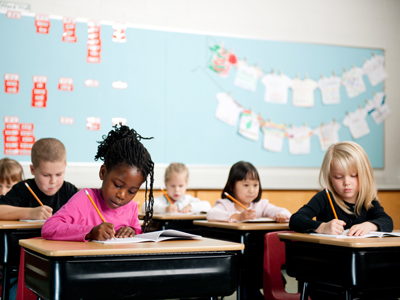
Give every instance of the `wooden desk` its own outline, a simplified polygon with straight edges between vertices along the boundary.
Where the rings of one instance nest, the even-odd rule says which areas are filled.
[[[267,232],[283,230],[289,230],[288,223],[276,223],[272,222],[264,223],[236,223],[220,222],[198,221],[194,221],[193,224],[199,227],[199,234],[208,237],[228,241],[241,243],[246,247],[241,251],[240,260],[241,276],[239,280],[238,289],[238,299],[242,299],[244,295],[243,296],[242,284],[246,283],[253,284],[258,288],[262,288],[263,278],[263,263],[264,237]]]
[[[307,299],[309,292],[322,299],[329,299],[327,293],[333,295],[334,299],[349,299],[366,296],[375,299],[385,297],[400,298],[400,277],[399,273],[400,263],[400,238],[396,237],[374,238],[332,238],[299,233],[282,233],[277,236],[286,243],[286,263],[288,275],[296,278],[304,284],[301,299]]]
[[[194,234],[199,234],[197,227],[193,225],[193,220],[205,220],[207,215],[205,214],[182,214],[184,213],[178,214],[167,213],[165,214],[153,214],[153,223],[157,224],[154,230],[160,230],[173,229],[191,233]],[[144,214],[139,212],[139,218],[143,218]]]
[[[232,294],[235,289],[237,268],[236,253],[244,248],[241,244],[204,238],[199,240],[175,240],[159,242],[120,244],[112,244],[106,245],[93,242],[74,242],[52,241],[41,239],[21,240],[20,244],[24,247],[25,255],[25,282],[27,287],[31,289],[42,298],[47,299],[126,299],[165,299],[187,297],[209,297],[226,296]]]
[[[25,239],[40,236],[42,227],[45,222],[33,222],[11,221],[0,221],[0,248],[1,256],[0,263],[3,267],[3,274],[2,283],[3,287],[2,292],[1,299],[9,300],[10,277],[16,277],[19,266],[20,254],[20,247],[17,242],[21,239]]]

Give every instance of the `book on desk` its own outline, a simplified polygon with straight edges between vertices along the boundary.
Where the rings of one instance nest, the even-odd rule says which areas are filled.
[[[119,238],[111,239],[104,241],[92,241],[94,242],[106,244],[118,244],[128,243],[151,242],[157,242],[174,239],[186,240],[187,239],[199,239],[203,238],[199,235],[191,234],[184,232],[176,230],[170,229],[166,229],[168,230],[163,230],[145,233],[137,235],[133,237],[125,238]]]
[[[371,231],[370,233],[360,236],[348,236],[347,233],[350,230],[344,230],[341,234],[337,235],[321,234],[315,233],[311,233],[311,235],[324,236],[324,237],[341,238],[363,238],[378,237],[382,238],[383,237],[400,237],[400,232],[387,232]]]

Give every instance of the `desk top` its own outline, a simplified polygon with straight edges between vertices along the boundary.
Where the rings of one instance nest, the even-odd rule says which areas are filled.
[[[214,227],[227,229],[238,230],[272,230],[270,231],[277,230],[289,230],[289,224],[287,223],[275,223],[271,222],[261,223],[240,223],[236,222],[232,223],[226,222],[221,222],[199,221],[194,221],[193,223],[194,225],[210,227]]]
[[[285,240],[289,240],[306,242],[320,244],[337,246],[353,248],[359,248],[382,247],[400,247],[400,237],[385,237],[381,238],[377,237],[361,238],[338,238],[328,237],[313,235],[302,233],[278,233],[278,238]]]
[[[174,214],[172,213],[167,213],[163,214],[153,214],[153,219],[156,220],[202,220],[206,219],[207,215],[208,214],[193,214],[187,213],[189,214],[181,213]],[[138,214],[139,218],[143,218],[145,214],[144,213],[140,213]]]
[[[44,223],[45,222],[39,221],[26,222],[20,221],[15,221],[2,220],[4,221],[0,221],[0,230],[3,229],[27,229],[42,228]]]
[[[190,252],[230,251],[239,251],[244,249],[244,244],[229,242],[207,238],[192,240],[173,240],[158,242],[149,242],[118,244],[104,244],[93,242],[79,242],[57,241],[46,240],[42,239],[28,239],[20,240],[19,244],[25,248],[30,249],[46,256],[56,257],[69,256],[105,255],[141,254],[175,253]]]

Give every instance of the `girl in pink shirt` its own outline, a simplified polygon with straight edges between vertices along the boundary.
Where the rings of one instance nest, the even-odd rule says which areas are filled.
[[[76,194],[56,213],[46,221],[42,229],[42,236],[46,239],[72,241],[107,240],[114,236],[119,238],[130,237],[141,233],[142,229],[139,224],[137,203],[132,201],[142,184],[146,182],[146,190],[145,199],[146,213],[143,225],[145,232],[149,226],[152,214],[153,198],[154,164],[149,153],[139,140],[143,139],[135,130],[123,125],[116,125],[99,145],[95,160],[101,159],[104,163],[100,168],[99,176],[102,181],[101,189],[83,189]],[[106,222],[102,220],[86,193],[87,190]],[[147,202],[148,179],[149,175],[149,199]]]
[[[266,199],[261,199],[262,190],[257,169],[250,163],[242,161],[239,161],[231,167],[226,185],[222,193],[222,199],[217,200],[214,207],[207,212],[207,219],[211,221],[220,221],[237,222],[264,217],[269,217],[274,219],[278,222],[288,222],[291,215],[287,209],[275,206]],[[232,196],[243,205],[246,209],[226,197],[225,192]]]

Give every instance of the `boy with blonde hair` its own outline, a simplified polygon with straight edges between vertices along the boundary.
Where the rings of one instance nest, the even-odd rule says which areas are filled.
[[[62,142],[54,138],[44,138],[35,142],[32,148],[31,155],[32,164],[30,166],[31,173],[35,178],[22,181],[12,187],[12,189],[4,196],[0,196],[0,220],[12,220],[25,219],[46,220],[64,205],[78,190],[75,186],[70,183],[64,181],[65,170],[66,166],[66,149]],[[26,182],[44,205],[41,206],[24,183]]]

